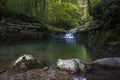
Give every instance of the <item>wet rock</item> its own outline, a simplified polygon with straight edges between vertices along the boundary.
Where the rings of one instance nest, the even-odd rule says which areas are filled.
[[[114,46],[116,46],[120,44],[120,42],[118,41],[113,41],[115,42],[110,42],[107,44]]]
[[[71,72],[72,73],[77,73],[79,71],[86,72],[85,64],[83,63],[78,59],[70,59],[66,60],[58,59],[57,63],[57,67],[61,69],[62,70],[66,70]]]
[[[101,23],[97,20],[96,20],[86,29],[89,31],[96,30],[100,29],[100,25],[98,24]]]
[[[49,36],[48,34],[47,36],[48,30],[45,26],[44,28],[43,25],[39,23],[14,23],[10,21],[10,22],[3,21],[1,22],[0,20],[0,26],[1,24],[0,29],[0,38],[1,36],[0,40],[3,41],[7,41],[8,40],[12,41],[25,40],[30,40],[35,39],[33,40],[44,38],[48,38]]]
[[[64,31],[52,31],[50,32],[50,36],[55,39],[59,39],[63,38],[64,34],[65,36],[66,31],[62,30]]]
[[[76,33],[77,29],[78,28],[75,28],[68,30],[68,32]]]
[[[34,69],[23,72],[18,72],[8,71],[4,73],[0,74],[0,80],[73,80],[72,76],[73,77],[71,74],[70,74],[64,71],[58,70],[60,69],[52,68],[48,68],[46,69]]]
[[[105,66],[114,67],[120,67],[120,57],[116,57],[114,58],[105,58],[99,59],[94,61],[94,63]]]
[[[0,69],[0,74],[5,72],[7,70],[5,69]]]
[[[47,66],[45,62],[46,61],[39,60],[41,59],[36,59],[31,55],[24,55],[20,57],[14,62],[13,67],[21,69],[29,69],[38,68],[42,68]]]
[[[77,72],[79,68],[78,62],[80,61],[76,59],[72,59],[66,60],[58,59],[57,63],[57,67],[61,68],[59,69],[64,69],[72,72],[73,73]]]

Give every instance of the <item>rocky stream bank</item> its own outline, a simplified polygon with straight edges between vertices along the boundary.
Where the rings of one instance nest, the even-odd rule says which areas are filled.
[[[30,55],[24,55],[20,57],[15,61],[14,60],[14,65],[12,62],[12,66],[10,66],[4,70],[5,71],[0,72],[0,80],[119,80],[120,78],[120,63],[120,59],[119,57],[115,58],[107,58],[99,59],[91,63],[87,64],[81,62],[80,60],[76,59],[70,59],[66,60],[58,59],[57,63],[54,65],[48,65],[50,66],[45,65],[44,61],[39,60],[34,58]],[[42,67],[38,67],[41,66],[42,64]],[[72,72],[75,71],[74,73]],[[32,63],[32,67],[31,65]]]

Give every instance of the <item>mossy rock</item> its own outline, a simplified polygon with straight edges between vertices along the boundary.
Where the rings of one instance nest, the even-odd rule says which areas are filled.
[[[44,61],[39,61],[36,59],[31,55],[24,55],[20,57],[14,62],[13,66],[20,69],[31,69],[38,68],[42,68],[47,66],[45,61],[43,62]]]

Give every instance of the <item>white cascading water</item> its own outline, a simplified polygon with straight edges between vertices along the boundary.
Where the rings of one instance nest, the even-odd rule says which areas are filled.
[[[66,33],[64,37],[65,38],[75,38],[74,34],[75,36],[77,29],[78,28],[73,28],[75,29],[72,29],[67,32]]]
[[[65,38],[75,38],[73,33],[71,32],[67,32],[64,37]]]
[[[76,43],[76,39],[74,35],[76,34],[72,32],[67,32],[64,36],[63,38],[65,39],[66,43],[70,43],[75,44]]]

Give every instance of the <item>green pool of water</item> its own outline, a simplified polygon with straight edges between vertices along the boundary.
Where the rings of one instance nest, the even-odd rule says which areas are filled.
[[[0,64],[9,62],[16,59],[18,57],[24,54],[30,54],[36,57],[41,58],[48,60],[51,64],[54,64],[57,60],[58,59],[63,59],[76,58],[80,59],[85,62],[89,62],[92,61],[95,56],[94,57],[94,52],[92,48],[87,41],[77,41],[73,40],[69,41],[63,40],[41,40],[37,41],[31,41],[21,42],[17,42],[1,43],[0,46]]]

